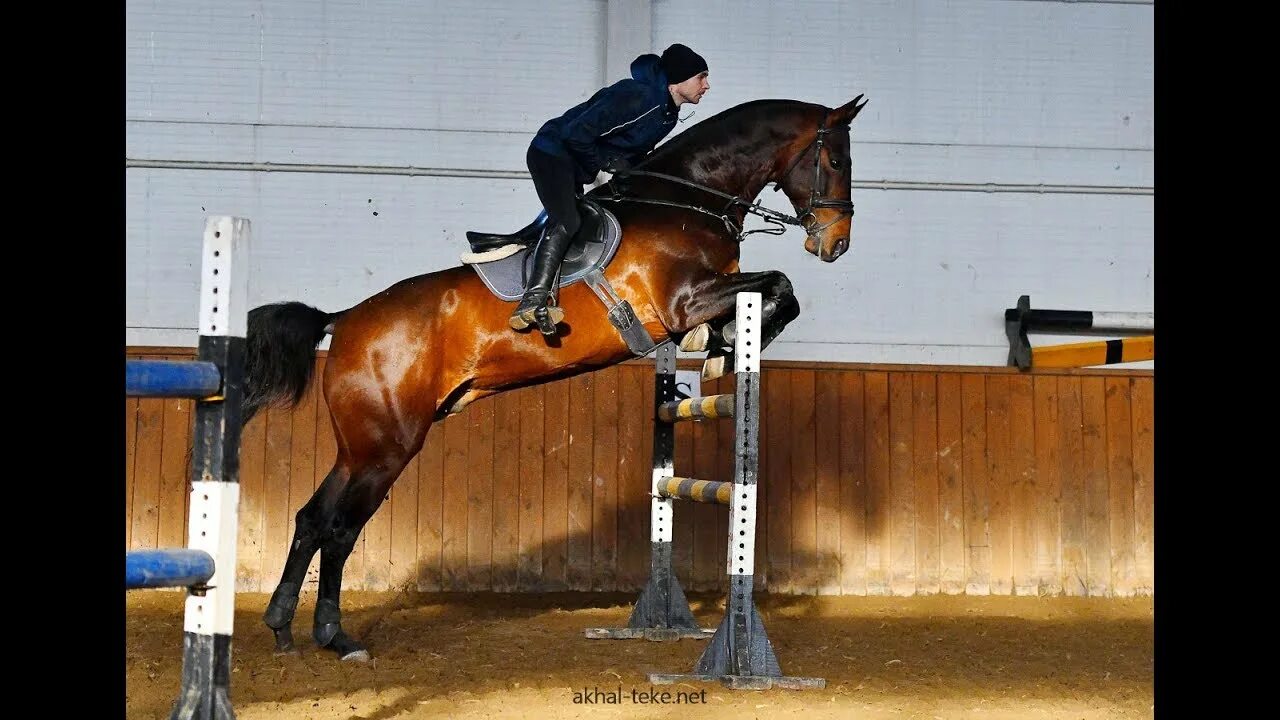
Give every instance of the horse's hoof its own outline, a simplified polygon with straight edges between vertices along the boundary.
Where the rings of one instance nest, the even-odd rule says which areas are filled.
[[[680,341],[679,348],[684,351],[691,352],[706,351],[710,335],[710,326],[706,323],[702,323],[686,334]]]
[[[273,657],[298,656],[302,653],[294,646],[290,646],[286,648],[277,647],[273,652]]]
[[[298,653],[294,645],[290,627],[286,626],[282,628],[273,628],[275,643],[274,655],[279,656]]]
[[[735,319],[728,322],[723,328],[721,332],[721,336],[727,346],[734,346],[736,339],[736,319]]]
[[[343,662],[369,662],[371,658],[367,650],[363,649],[353,651],[341,656],[340,660]]]
[[[704,362],[701,378],[704,381],[714,380],[722,376],[724,373],[725,357],[721,356],[709,358]]]
[[[321,646],[336,653],[341,661],[366,662],[370,660],[370,655],[364,646],[347,635],[339,628],[329,641]]]

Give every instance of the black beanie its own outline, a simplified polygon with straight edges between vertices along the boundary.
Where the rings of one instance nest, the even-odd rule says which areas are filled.
[[[676,43],[668,47],[661,56],[661,65],[669,84],[678,84],[708,69],[706,61],[698,54],[683,44]]]

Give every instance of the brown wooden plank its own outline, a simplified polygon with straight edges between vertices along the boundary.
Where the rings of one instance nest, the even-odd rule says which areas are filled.
[[[623,425],[619,429],[620,443],[623,449],[620,459],[621,473],[625,480],[620,501],[624,510],[620,523],[619,590],[638,591],[648,579],[650,556],[650,530],[652,467],[654,384],[654,370],[651,364],[644,366],[624,366],[620,400]]]
[[[796,370],[791,372],[791,422],[787,432],[792,446],[791,469],[792,549],[791,568],[792,576],[791,593],[816,593],[818,582],[817,573],[817,521],[816,472],[815,378],[812,370]]]
[[[492,590],[491,570],[492,566],[494,483],[494,415],[495,397],[475,401],[468,409],[470,415],[467,484],[468,489],[467,540],[467,572],[466,586],[469,591]]]
[[[965,536],[968,553],[966,559],[966,595],[990,595],[991,549],[989,516],[990,512],[988,473],[986,451],[986,414],[985,377],[978,375],[964,375],[962,379],[963,479],[965,514]]]
[[[938,464],[937,373],[911,373],[912,391],[912,437],[914,488],[916,591],[922,594],[937,594],[940,590],[940,529]]]
[[[468,491],[468,449],[470,430],[469,409],[455,415],[449,416],[442,421],[444,433],[444,457],[442,537],[442,586],[445,591],[459,591],[467,589]]]
[[[907,596],[915,594],[917,586],[915,534],[916,522],[914,463],[914,429],[912,387],[912,373],[896,372],[888,375],[889,419],[889,518],[890,525],[889,542],[890,590],[892,595]]]
[[[1086,539],[1086,503],[1083,466],[1083,455],[1081,377],[1058,377],[1059,415],[1060,485],[1061,587],[1064,594],[1071,596],[1085,596],[1089,593],[1086,580],[1087,568],[1085,555]]]
[[[126,398],[125,405],[126,452],[125,465],[125,504],[126,508],[125,521],[125,549],[131,548],[131,535],[133,524],[133,497],[135,470],[134,463],[137,450],[137,432],[138,398]]]
[[[592,456],[594,441],[594,418],[593,403],[594,377],[590,373],[570,378],[568,503],[567,574],[568,587],[572,590],[589,590],[591,583],[592,500],[593,490],[592,474],[593,468]]]
[[[420,591],[440,591],[443,587],[442,571],[443,521],[445,500],[444,485],[445,428],[437,421],[429,430],[418,459],[418,485],[417,544],[416,561],[418,573],[417,586]]]
[[[134,476],[132,529],[130,535],[131,549],[153,549],[159,547],[157,543],[161,494],[162,452],[164,433],[163,417],[166,400],[157,398],[139,398],[136,420],[136,437],[137,449],[134,459]]]
[[[1133,464],[1135,489],[1134,513],[1135,525],[1134,563],[1135,581],[1134,592],[1143,595],[1154,595],[1154,447],[1154,378],[1131,378],[1131,387]]]
[[[542,585],[543,518],[544,514],[543,489],[544,458],[545,386],[537,385],[516,390],[514,396],[520,416],[521,437],[518,444],[519,462],[518,492],[519,498],[517,565],[516,585],[518,590],[534,590]]]
[[[966,561],[965,510],[962,474],[963,447],[961,374],[938,375],[937,386],[938,457],[940,540],[939,558],[940,592],[948,594],[964,593],[966,578],[965,565]]]
[[[1081,378],[1082,432],[1082,473],[1085,498],[1085,529],[1086,583],[1088,596],[1108,597],[1111,592],[1110,509],[1110,489],[1107,454],[1105,380],[1101,377]]]
[[[612,591],[617,589],[618,502],[619,498],[618,459],[618,395],[619,371],[615,366],[594,372],[593,403],[592,500],[592,566],[590,575],[591,589],[599,591]]]
[[[841,590],[840,555],[840,519],[841,503],[839,434],[840,430],[840,395],[841,373],[827,371],[815,374],[816,503],[816,526],[817,556],[815,589],[821,595],[839,595]]]
[[[1135,593],[1137,585],[1134,550],[1135,542],[1135,522],[1134,507],[1135,489],[1132,456],[1132,427],[1129,378],[1112,377],[1105,380],[1108,466],[1110,506],[1112,592],[1117,597],[1129,597]]]
[[[192,428],[194,401],[188,399],[169,398],[163,400],[162,423],[163,427],[157,521],[157,546],[163,548],[177,548],[186,547],[188,540],[186,527],[191,488],[189,475],[192,452]],[[170,354],[162,359],[173,361],[191,360],[190,354]]]
[[[1012,489],[1010,479],[1011,458],[1010,429],[1010,378],[1005,375],[991,375],[986,378],[986,435],[991,561],[990,595],[1009,595],[1013,594]]]
[[[568,541],[569,413],[570,392],[568,379],[545,385],[543,492],[544,513],[542,517],[543,527],[543,566],[540,583],[547,590],[567,590]]]
[[[263,577],[263,558],[264,526],[266,513],[264,480],[265,438],[266,423],[263,415],[260,413],[242,428],[239,472],[240,496],[238,511],[237,557],[237,592],[273,592],[275,585],[274,580]]]
[[[866,538],[867,492],[865,455],[864,376],[862,372],[847,371],[840,373],[840,421],[839,436],[840,458],[840,545],[841,589],[843,594],[865,595],[867,591]]]
[[[292,420],[290,410],[272,408],[263,411],[265,424],[264,483],[265,507],[262,568],[265,585],[273,588],[279,582],[292,538],[290,527],[295,514],[301,508],[293,506],[290,500],[290,476]],[[356,580],[362,588],[364,579],[362,573]],[[352,564],[349,559],[346,567],[350,568]],[[304,587],[309,590],[316,586]]]
[[[790,482],[792,445],[789,436],[791,424],[791,370],[770,370],[762,373],[762,410],[767,420],[767,434],[764,444],[768,446],[766,473],[762,473],[762,482],[767,483],[765,491],[767,498],[763,513],[768,529],[765,572],[767,585],[772,592],[788,594],[793,586],[791,578],[792,560],[791,543],[792,531],[791,493],[794,485]]]
[[[419,456],[415,454],[392,485],[388,505],[382,512],[390,512],[390,567],[389,582],[392,589],[403,591],[416,589],[418,579],[417,556],[417,528],[420,461]]]
[[[1009,475],[1011,502],[1011,526],[1014,590],[1015,595],[1038,595],[1039,587],[1035,564],[1037,499],[1037,478],[1035,430],[1035,402],[1032,375],[1009,377],[1010,391],[1010,464]]]
[[[724,572],[725,538],[717,535],[717,517],[722,508],[714,505],[702,503],[688,503],[677,501],[676,506],[687,505],[688,522],[693,526],[692,559],[692,573],[684,589],[692,591],[714,591],[719,585],[719,576]],[[678,423],[692,427],[693,469],[689,477],[713,481],[717,480],[717,459],[720,425],[720,420],[701,420]],[[717,381],[704,381],[701,385],[698,396],[716,395]]]
[[[1035,464],[1036,468],[1035,523],[1035,574],[1040,594],[1055,595],[1061,592],[1061,573],[1059,569],[1060,541],[1059,487],[1060,459],[1058,422],[1059,418],[1057,377],[1043,375],[1034,377],[1033,384],[1035,411]]]
[[[890,581],[891,523],[890,467],[888,374],[883,372],[872,372],[865,376],[865,390],[867,497],[866,547],[867,551],[867,595],[888,595],[891,591]]]
[[[521,427],[520,398],[511,391],[494,396],[493,510],[492,587],[497,592],[512,592],[516,589],[519,539],[520,494],[519,484],[522,467],[520,461]]]
[[[316,458],[316,442],[317,408],[324,405],[319,399],[321,384],[318,377],[307,388],[299,403],[289,416],[290,428],[288,484],[289,491],[288,502],[289,511],[287,531],[290,545],[295,536],[296,524],[296,513],[307,504],[315,492]],[[319,552],[309,565],[304,588],[318,588],[319,570]],[[328,406],[324,406],[326,418]]]
[[[365,554],[364,563],[364,589],[372,591],[386,591],[391,589],[391,532],[392,512],[389,489],[380,502],[378,507],[363,529]]]

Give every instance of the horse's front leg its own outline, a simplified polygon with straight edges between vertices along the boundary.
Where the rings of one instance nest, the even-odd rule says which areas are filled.
[[[799,306],[790,280],[779,270],[751,273],[738,273],[717,275],[693,294],[684,307],[684,328],[692,328],[699,323],[707,323],[711,328],[709,349],[702,376],[704,380],[711,380],[733,371],[733,346],[736,329],[734,321],[737,294],[741,292],[759,292],[762,296],[761,329],[761,352],[780,334],[785,326],[799,315]]]

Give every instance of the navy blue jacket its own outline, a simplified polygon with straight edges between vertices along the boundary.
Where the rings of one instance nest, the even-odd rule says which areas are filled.
[[[544,124],[533,139],[532,146],[550,154],[570,158],[574,164],[578,183],[591,183],[598,172],[614,158],[623,157],[631,164],[636,163],[675,128],[679,112],[667,89],[667,80],[658,55],[645,54],[637,57],[630,65],[632,77],[599,90],[589,99]]]

